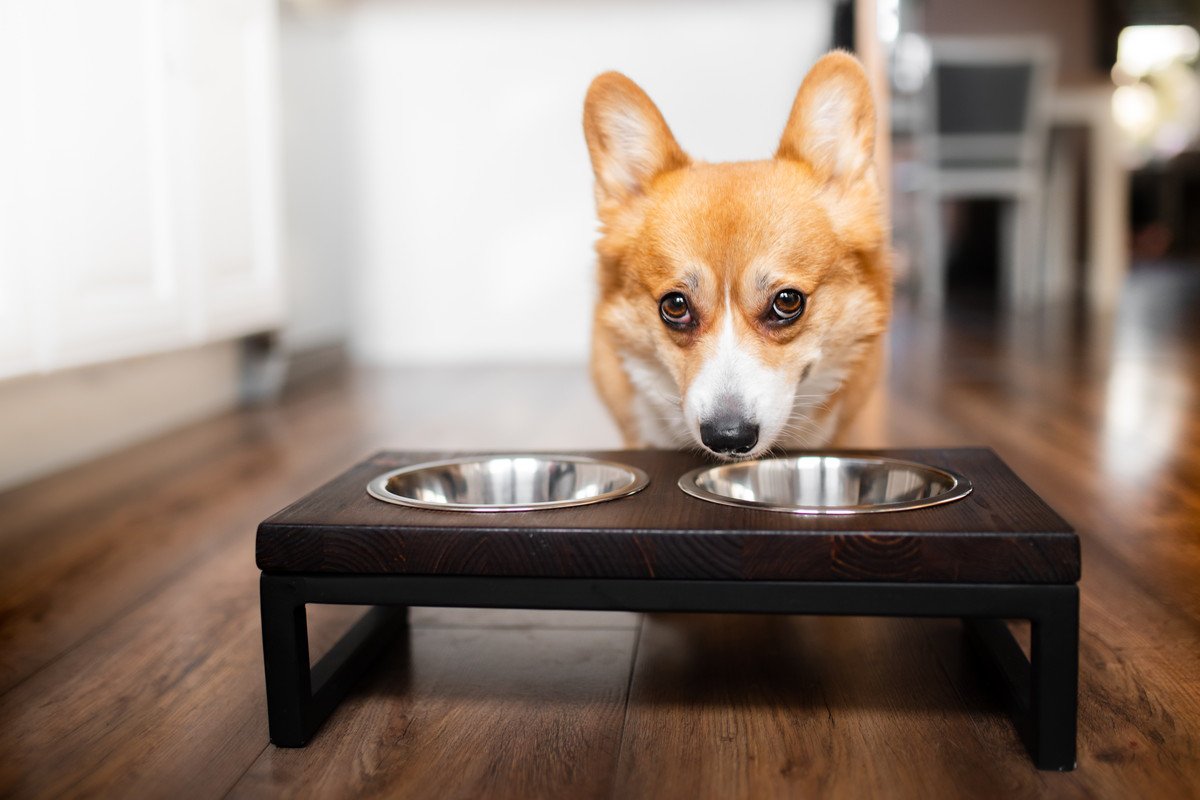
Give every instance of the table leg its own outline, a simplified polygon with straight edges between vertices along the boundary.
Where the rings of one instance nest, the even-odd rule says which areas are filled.
[[[407,606],[377,606],[361,618],[316,665],[310,668],[304,588],[304,579],[263,573],[260,580],[260,598],[270,740],[280,747],[301,747],[305,745],[362,673],[403,627],[407,619]]]
[[[1079,600],[1077,588],[1068,600],[1046,606],[1045,614],[1032,620],[1031,640],[1032,670],[1032,720],[1035,733],[1033,756],[1040,769],[1071,770],[1076,766],[1076,745],[1079,627]]]
[[[303,747],[360,675],[401,628],[409,605],[425,606],[804,614],[887,616],[961,616],[971,639],[1004,684],[1013,720],[1038,769],[1071,770],[1075,765],[1079,594],[1075,585],[955,585],[752,582],[666,580],[598,580],[429,576],[345,575],[277,575],[262,573],[261,588],[264,652],[271,742],[279,746]],[[366,615],[310,671],[305,603],[367,604],[383,602]],[[1032,659],[1027,659],[1003,619],[1029,619],[1032,624]]]
[[[1078,590],[1074,587],[1060,587],[1065,589],[1027,615],[1031,622],[1031,661],[1027,659],[1003,620],[990,618],[967,618],[963,620],[970,638],[1001,680],[1015,725],[1037,767],[1044,770],[1070,771],[1076,767],[1077,687],[1078,677]]]

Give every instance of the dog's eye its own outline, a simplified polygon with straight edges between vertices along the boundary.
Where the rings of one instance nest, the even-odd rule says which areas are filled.
[[[806,306],[806,297],[803,292],[793,289],[785,289],[775,295],[771,308],[771,312],[777,322],[789,322],[793,321],[803,314]]]
[[[661,316],[665,322],[674,327],[685,327],[694,323],[687,298],[682,293],[673,292],[665,295],[660,299],[659,307]]]

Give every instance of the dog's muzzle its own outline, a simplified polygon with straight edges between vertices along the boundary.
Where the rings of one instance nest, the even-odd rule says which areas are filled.
[[[739,456],[747,454],[754,448],[758,441],[759,425],[748,420],[740,413],[718,413],[718,414],[708,421],[702,422],[700,426],[701,440],[704,445],[715,453],[723,455]]]

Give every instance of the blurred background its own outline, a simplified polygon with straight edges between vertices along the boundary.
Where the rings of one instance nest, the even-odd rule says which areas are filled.
[[[890,185],[899,296],[917,318],[964,311],[1075,322],[1119,311],[1130,271],[1191,272],[1200,258],[1200,188],[1197,6],[1188,0],[911,0],[698,2],[301,0],[0,0],[0,487],[11,486],[238,406],[275,403],[292,382],[331,371],[460,367],[442,383],[411,382],[389,390],[437,409],[449,394],[475,393],[485,414],[488,388],[459,379],[475,367],[554,365],[583,374],[594,291],[592,178],[580,127],[582,96],[595,73],[618,68],[638,81],[658,103],[685,149],[705,160],[755,159],[771,154],[800,80],[815,58],[835,45],[858,50],[877,81],[886,180]],[[614,430],[588,431],[579,442],[617,444]]]

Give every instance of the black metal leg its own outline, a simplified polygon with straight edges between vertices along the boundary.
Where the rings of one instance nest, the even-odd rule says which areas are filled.
[[[1033,757],[1039,769],[1072,770],[1076,764],[1076,733],[1077,711],[1079,602],[1077,589],[1072,586],[1070,598],[1047,606],[1044,614],[1032,620],[1031,640],[1032,694],[1031,699],[1034,736]]]
[[[277,745],[294,747],[305,745],[309,735],[308,709],[311,697],[311,681],[305,605],[299,594],[298,581],[262,574],[260,581],[260,599],[270,740]]]
[[[1038,769],[1069,770],[1075,767],[1079,597],[1076,585],[905,584],[888,583],[649,580],[599,579],[594,580],[448,576],[334,575],[263,575],[260,586],[270,737],[277,746],[303,747],[359,676],[401,628],[408,606],[477,607],[941,617],[962,616],[967,632],[1003,683],[1013,720]],[[305,603],[386,604],[372,609],[310,671]],[[1003,619],[1029,619],[1032,624],[1032,658],[1027,660]]]
[[[968,618],[963,620],[971,638],[1001,680],[1015,725],[1037,767],[1044,770],[1070,771],[1076,766],[1077,688],[1078,674],[1078,589],[1073,587],[1054,587],[1052,597],[1023,615],[1031,620],[1031,661],[1027,659],[1002,619],[986,618]]]
[[[260,598],[270,740],[279,747],[301,747],[305,745],[361,674],[387,645],[407,619],[407,606],[375,607],[360,619],[318,663],[310,669],[304,589],[304,579],[263,573],[260,580]]]

